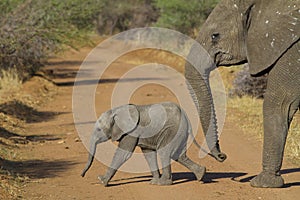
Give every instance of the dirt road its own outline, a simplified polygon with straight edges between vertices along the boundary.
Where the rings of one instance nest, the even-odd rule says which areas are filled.
[[[148,184],[151,178],[150,173],[137,174],[133,173],[118,172],[111,183],[111,187],[104,187],[98,183],[97,175],[105,173],[106,167],[96,160],[84,179],[80,175],[87,158],[87,150],[79,139],[73,123],[72,106],[72,95],[74,79],[77,70],[85,56],[89,53],[90,49],[85,49],[80,52],[69,52],[59,58],[50,61],[50,65],[46,67],[47,72],[52,72],[53,80],[58,86],[58,95],[53,99],[39,108],[39,113],[48,112],[55,113],[55,118],[42,119],[38,122],[29,124],[26,129],[28,135],[48,135],[44,141],[31,143],[22,149],[22,157],[24,161],[20,167],[31,179],[24,189],[23,199],[98,199],[109,200],[118,199],[127,200],[178,199],[257,199],[288,200],[299,199],[300,193],[300,168],[285,161],[282,172],[286,182],[284,189],[258,189],[250,187],[249,180],[260,171],[261,149],[261,142],[252,137],[246,136],[235,122],[227,117],[221,139],[222,150],[228,155],[228,159],[223,163],[219,163],[210,157],[198,159],[198,151],[194,145],[189,148],[188,153],[192,159],[207,167],[208,171],[203,182],[197,182],[193,174],[177,163],[172,164],[174,185],[168,186],[156,186]],[[107,81],[99,83],[97,90],[101,91],[96,94],[98,114],[109,108],[111,91],[119,74],[123,74],[117,70],[128,70],[133,65],[124,61],[113,64],[111,69],[104,74]],[[153,84],[140,89],[132,98],[132,102],[143,103],[149,103],[157,101],[169,101],[176,100],[173,94],[160,86]]]

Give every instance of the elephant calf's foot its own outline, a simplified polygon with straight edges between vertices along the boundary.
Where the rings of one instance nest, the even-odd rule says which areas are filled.
[[[157,185],[172,185],[173,181],[172,183],[172,179],[169,179],[162,177],[158,179],[157,178],[153,178],[150,183],[150,184]]]
[[[198,181],[201,181],[206,172],[206,168],[201,166],[196,170],[195,169],[194,173]]]
[[[156,178],[152,178],[150,182],[150,184],[155,185],[159,185],[159,182],[160,178],[154,177]]]
[[[254,178],[252,179],[250,183],[252,187],[269,188],[279,188],[283,186],[284,185],[284,181],[282,177],[273,173],[263,172],[262,172]]]
[[[103,184],[106,188],[108,185],[109,180],[106,178],[104,177],[106,176],[98,176],[98,180],[99,179],[101,184]]]
[[[172,179],[164,179],[160,178],[158,184],[159,185],[172,185],[173,181],[172,183]]]

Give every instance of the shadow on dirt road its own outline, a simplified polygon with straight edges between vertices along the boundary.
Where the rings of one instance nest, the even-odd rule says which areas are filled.
[[[74,165],[79,164],[71,161],[63,160],[48,161],[44,160],[31,160],[19,161],[1,160],[1,166],[5,169],[9,170],[12,173],[21,176],[25,176],[30,178],[31,179],[53,178],[66,171]]]

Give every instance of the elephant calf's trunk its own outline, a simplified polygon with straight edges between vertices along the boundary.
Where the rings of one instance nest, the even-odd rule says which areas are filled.
[[[89,152],[88,161],[86,165],[86,166],[81,174],[82,177],[86,176],[85,175],[85,174],[91,166],[94,159],[94,158],[96,151],[96,147],[99,142],[100,141],[98,137],[97,132],[94,132],[91,137],[90,142],[90,147]],[[102,141],[106,141],[108,140],[105,136],[105,140]]]
[[[86,166],[81,174],[82,177],[84,177],[86,173],[91,166],[92,163],[94,159],[94,155],[90,154],[89,155],[88,162]]]

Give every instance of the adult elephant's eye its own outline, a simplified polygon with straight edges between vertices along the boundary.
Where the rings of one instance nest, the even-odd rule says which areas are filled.
[[[212,33],[211,36],[212,42],[217,42],[219,40],[220,36],[220,34],[216,32],[217,33]]]

